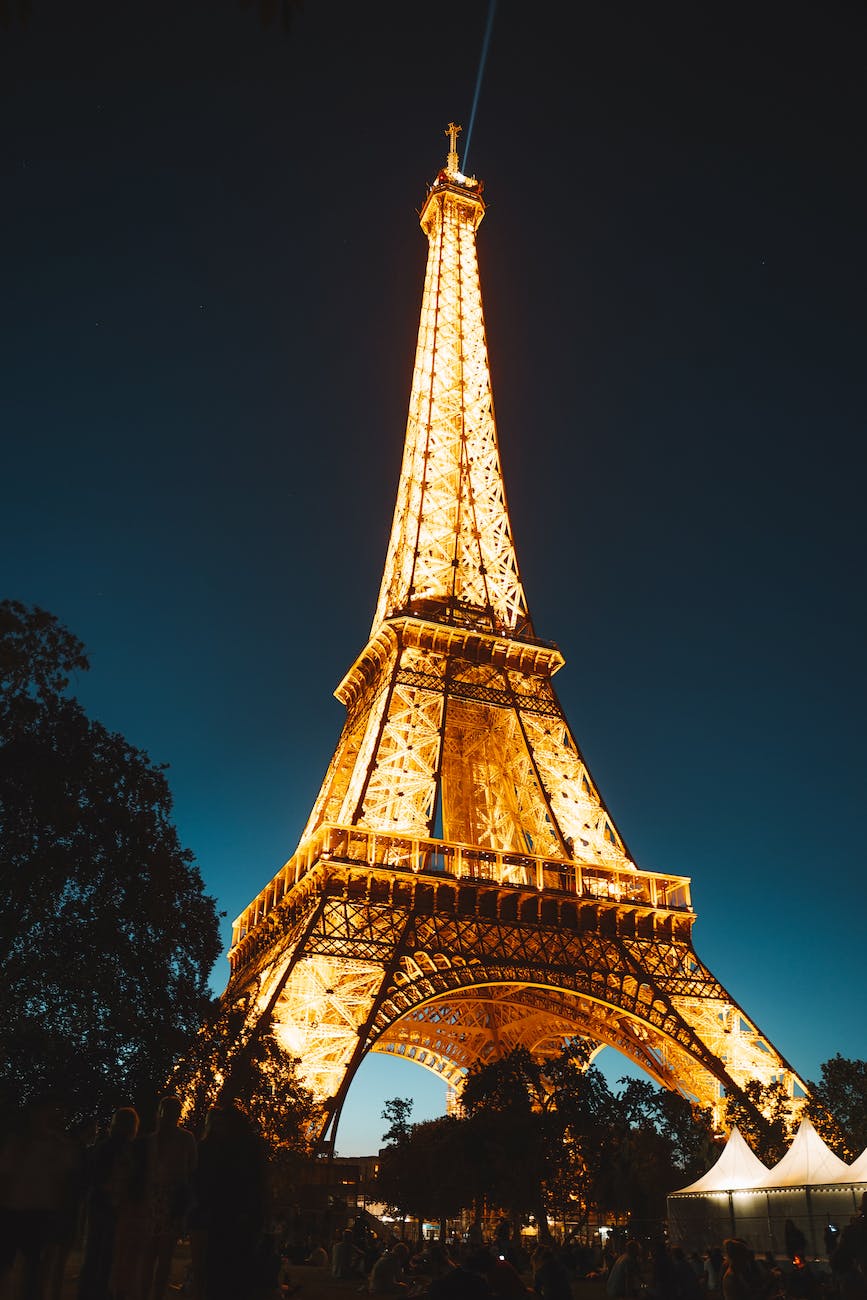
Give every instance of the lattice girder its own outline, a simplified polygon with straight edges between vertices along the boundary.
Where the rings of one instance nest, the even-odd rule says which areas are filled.
[[[448,703],[443,762],[443,816],[444,838],[484,846],[534,852],[550,856],[559,855],[561,851],[514,711],[456,699]]]
[[[486,612],[492,627],[515,629],[527,623],[528,615],[512,540],[498,450],[474,235],[484,209],[479,195],[446,185],[434,187],[422,213],[422,224],[430,241],[403,461],[393,525],[373,631],[391,614],[408,609],[415,600],[469,606]]]
[[[619,861],[629,862],[622,839],[601,799],[563,716],[545,717],[522,710],[522,720],[534,761],[550,799],[552,810],[563,833],[573,846],[572,856],[584,858],[592,856],[601,862]]]
[[[349,800],[348,793],[354,773],[362,768],[358,758],[365,740],[369,736],[368,725],[369,716],[374,700],[370,699],[368,711],[348,716],[302,837],[302,843],[309,840],[323,823],[339,823],[341,810]],[[376,738],[374,734],[368,741],[368,752],[372,748]]]
[[[490,1062],[504,1052],[521,1045],[538,1058],[554,1055],[567,1042],[584,1041],[591,1061],[605,1045],[612,1047],[643,1069],[662,1086],[681,1090],[693,1101],[708,1093],[707,1074],[682,1053],[678,1071],[670,1067],[671,1051],[664,1037],[617,1009],[562,990],[520,985],[504,985],[491,988],[466,988],[424,1004],[395,1023],[371,1046],[374,1051],[416,1060],[444,1078],[454,1088],[460,1090],[466,1072],[476,1064]],[[496,1019],[492,1029],[492,1010]]]
[[[358,1033],[382,980],[382,968],[377,962],[362,962],[316,958],[306,958],[300,961],[279,997],[273,1012],[276,1037],[282,1046],[296,1056],[299,1076],[318,1098],[329,1098],[337,1091],[358,1040]]]
[[[577,1028],[579,1017],[575,1009],[567,1005],[564,995],[512,985],[474,987],[425,1004],[396,1023],[373,1045],[373,1051],[393,1050],[394,1044],[423,1044],[426,1050],[440,1055],[465,1071],[477,1063],[489,1061],[521,1045],[538,1057],[555,1055],[565,1040],[582,1037]]]
[[[359,794],[356,809],[348,809],[345,821],[381,829],[427,834],[432,823],[444,701],[443,691],[421,690],[398,681],[395,674],[369,765],[366,784]],[[411,648],[402,650],[398,663],[430,673],[435,667],[429,657]]]
[[[754,1077],[778,1077],[791,1092],[801,1083],[696,956],[688,937],[691,920],[599,901],[584,905],[551,891],[536,892],[504,885],[468,885],[331,860],[313,870],[319,886],[309,890],[305,911],[293,917],[294,933],[301,934],[317,888],[326,895],[317,924],[306,935],[303,952],[277,1003],[278,1036],[299,1056],[307,1083],[324,1099],[329,1084],[343,1077],[362,1034],[367,1049],[393,1050],[396,1043],[412,1041],[434,1055],[437,1071],[453,1085],[461,1071],[503,1045],[540,1045],[579,1036],[617,1047],[659,1081],[718,1111],[724,1090]],[[274,929],[271,954],[264,950],[258,969],[259,1002],[263,1009],[291,957],[291,944]],[[509,1006],[511,1016],[499,1018],[497,1043],[481,1039],[476,1004]],[[468,1022],[461,1048],[443,1013],[456,1007]],[[410,941],[389,982],[383,983],[405,934]],[[236,980],[239,995],[255,976],[252,964]]]
[[[350,708],[348,721],[304,835],[308,836],[334,815],[339,822],[430,835],[439,795],[445,838],[480,845],[634,869],[620,835],[602,801],[565,720],[549,679],[563,661],[558,654],[528,646],[510,656],[521,665],[513,668],[501,641],[454,628],[445,639],[439,625],[417,619],[387,624],[366,649],[337,692]]]

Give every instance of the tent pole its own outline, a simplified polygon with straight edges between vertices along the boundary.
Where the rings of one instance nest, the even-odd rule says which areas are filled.
[[[814,1258],[818,1255],[816,1248],[816,1241],[814,1227],[814,1219],[813,1210],[810,1187],[809,1185],[805,1185],[805,1196],[812,1250]]]

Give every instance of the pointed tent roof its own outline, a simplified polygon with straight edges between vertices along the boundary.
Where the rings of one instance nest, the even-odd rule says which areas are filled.
[[[695,1194],[709,1192],[750,1189],[757,1186],[767,1175],[769,1171],[753,1152],[735,1125],[732,1130],[722,1153],[711,1169],[694,1183],[672,1194],[674,1195]]]
[[[816,1131],[809,1119],[804,1117],[787,1153],[768,1173],[758,1186],[766,1189],[773,1188],[835,1183],[845,1183],[853,1181],[850,1167],[833,1153]]]
[[[858,1182],[867,1182],[867,1147],[861,1154],[849,1167],[849,1181]]]

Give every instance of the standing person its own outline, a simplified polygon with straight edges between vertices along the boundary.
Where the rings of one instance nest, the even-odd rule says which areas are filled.
[[[267,1172],[266,1149],[247,1116],[236,1105],[229,1105],[211,1113],[207,1138],[203,1140],[201,1176],[198,1183],[199,1209],[206,1233],[204,1248],[204,1300],[248,1300],[256,1294],[256,1254],[264,1230],[267,1196]]]
[[[805,1234],[794,1222],[791,1218],[787,1218],[784,1223],[784,1238],[785,1250],[790,1260],[794,1262],[796,1258],[805,1260],[807,1252],[807,1240]]]
[[[839,1242],[831,1258],[832,1274],[842,1300],[867,1300],[867,1191],[862,1197],[859,1214],[842,1230]]]
[[[213,1107],[207,1112],[199,1144],[193,1182],[193,1202],[188,1221],[192,1272],[191,1293],[194,1300],[204,1300],[205,1294],[207,1248],[210,1225],[210,1207],[212,1199],[212,1179],[219,1174],[212,1175],[211,1166],[215,1143],[214,1139],[224,1113],[219,1107]],[[217,1140],[217,1150],[219,1155],[219,1144]]]
[[[606,1293],[610,1300],[631,1300],[638,1295],[640,1285],[639,1244],[637,1240],[631,1238],[626,1244],[624,1251],[618,1256],[611,1268],[606,1284]]]
[[[713,1246],[708,1251],[704,1267],[706,1289],[709,1294],[719,1292],[724,1264],[722,1249],[717,1246]]]
[[[95,1139],[95,1121],[91,1121],[85,1126],[79,1125],[73,1130],[67,1129],[62,1136],[67,1148],[68,1172],[64,1179],[53,1239],[48,1246],[44,1275],[44,1300],[61,1300],[68,1259],[77,1239],[83,1244],[85,1197],[85,1173],[87,1157],[93,1142],[87,1142],[92,1132]]]
[[[22,1300],[39,1300],[50,1280],[53,1253],[61,1236],[70,1187],[76,1176],[78,1157],[76,1146],[65,1134],[65,1112],[60,1102],[52,1096],[34,1098],[26,1108],[21,1129],[9,1135],[0,1152],[0,1290],[19,1259],[23,1261]]]
[[[331,1274],[336,1279],[346,1279],[356,1274],[356,1265],[361,1254],[353,1243],[353,1235],[351,1229],[345,1229],[337,1238],[332,1249],[331,1258]]]
[[[724,1241],[724,1252],[726,1264],[722,1279],[722,1293],[725,1300],[762,1300],[768,1289],[756,1263],[753,1253],[742,1239],[732,1238]]]
[[[152,1265],[152,1239],[153,1219],[148,1197],[147,1177],[150,1135],[138,1134],[129,1151],[129,1174],[122,1188],[116,1214],[114,1259],[110,1282],[111,1300],[143,1300],[145,1270]]]
[[[168,1095],[160,1100],[155,1131],[148,1140],[147,1163],[147,1196],[152,1219],[150,1257],[146,1263],[144,1280],[145,1292],[143,1300],[164,1300],[174,1251],[178,1240],[184,1229],[185,1219],[191,1205],[193,1178],[197,1160],[197,1145],[193,1134],[179,1125],[182,1107],[179,1097]]]
[[[674,1260],[664,1241],[660,1239],[654,1242],[651,1251],[651,1273],[650,1292],[655,1300],[680,1300],[678,1281],[676,1275]]]
[[[670,1252],[675,1284],[675,1290],[679,1300],[702,1300],[702,1291],[699,1272],[691,1261],[693,1257],[687,1258],[681,1246],[673,1246]],[[703,1269],[700,1258],[695,1257],[703,1280]]]
[[[88,1188],[87,1199],[87,1219],[84,1255],[78,1290],[79,1300],[108,1300],[110,1279],[114,1261],[118,1211],[126,1196],[126,1189],[131,1173],[132,1150],[139,1126],[139,1114],[131,1107],[117,1109],[114,1114],[108,1136],[96,1144],[92,1151],[86,1178]]]
[[[533,1291],[544,1300],[571,1300],[572,1293],[570,1276],[558,1252],[550,1245],[540,1246],[533,1260]]]

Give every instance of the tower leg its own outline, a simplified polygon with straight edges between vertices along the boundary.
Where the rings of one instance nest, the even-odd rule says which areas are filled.
[[[350,1085],[366,1053],[369,1036],[386,996],[391,992],[392,982],[408,947],[407,940],[414,931],[414,911],[409,911],[390,961],[384,969],[381,983],[363,1024],[359,1026],[357,1043],[337,1091],[329,1105],[319,1139],[320,1147],[326,1142],[330,1130],[332,1147],[335,1142],[340,1117]]]
[[[285,969],[278,980],[265,1008],[260,1012],[247,1038],[232,1063],[229,1073],[220,1090],[219,1096],[222,1101],[232,1101],[243,1089],[243,1084],[248,1073],[253,1050],[264,1029],[271,1024],[272,1017],[278,1001],[288,981],[302,956],[311,936],[319,923],[327,902],[327,891],[323,888],[321,895]]]

